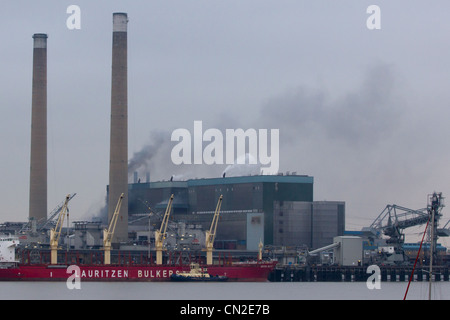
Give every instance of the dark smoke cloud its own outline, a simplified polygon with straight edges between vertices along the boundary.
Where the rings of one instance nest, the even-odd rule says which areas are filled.
[[[150,134],[150,142],[146,145],[139,151],[134,153],[128,164],[128,176],[131,177],[136,170],[140,174],[150,172],[151,161],[158,153],[162,146],[170,140],[170,134],[160,131],[155,131]]]
[[[349,147],[359,151],[365,146],[372,147],[387,137],[392,135],[400,121],[400,115],[404,104],[398,96],[397,80],[392,66],[385,64],[380,64],[370,68],[363,74],[362,79],[357,86],[337,96],[331,96],[326,88],[322,87],[315,89],[303,86],[280,95],[271,98],[259,109],[259,116],[246,118],[219,111],[216,121],[212,120],[204,123],[204,131],[208,128],[217,128],[223,132],[228,128],[234,129],[239,128],[247,129],[252,128],[280,129],[280,159],[288,166],[285,170],[299,170],[290,163],[286,163],[286,159],[294,158],[301,154],[302,141],[307,140],[325,142],[329,145],[343,143]],[[149,142],[129,160],[129,174],[130,180],[136,170],[141,178],[148,172],[152,172],[152,180],[168,180],[171,176],[175,179],[203,178],[221,176],[228,166],[210,165],[174,165],[171,160],[170,151],[176,143],[171,141],[171,132],[156,131],[150,134]],[[192,132],[192,123],[183,123],[183,126]],[[314,158],[314,153],[309,155]]]
[[[365,74],[361,85],[345,94],[335,98],[331,97],[326,88],[314,89],[307,88],[303,86],[279,96],[272,98],[262,107],[261,120],[265,125],[274,128],[280,128],[280,143],[294,141],[298,139],[309,137],[318,133],[323,134],[332,141],[338,141],[359,147],[363,144],[371,144],[376,143],[391,134],[400,120],[399,116],[402,103],[396,94],[396,82],[393,67],[383,64],[372,68]]]
[[[378,64],[363,72],[362,79],[355,87],[335,96],[331,96],[325,87],[314,89],[304,86],[269,99],[259,110],[259,116],[249,117],[244,121],[242,116],[218,111],[216,122],[212,120],[204,123],[204,131],[208,128],[217,128],[223,131],[228,128],[253,128],[280,129],[280,161],[288,165],[284,170],[299,170],[298,165],[285,160],[296,158],[302,153],[303,141],[318,141],[330,146],[341,142],[358,153],[362,150],[371,148],[393,135],[402,120],[401,116],[404,112],[404,102],[401,98],[398,82],[394,67],[386,64]],[[131,180],[134,172],[138,171],[139,177],[144,177],[147,172],[151,172],[152,180],[168,180],[172,175],[174,179],[202,178],[220,176],[227,166],[211,165],[173,165],[170,152],[176,143],[171,141],[171,131],[155,131],[150,134],[149,142],[129,160],[128,173]],[[192,132],[192,124],[183,122],[182,126]],[[321,157],[316,154],[309,154],[309,157]]]

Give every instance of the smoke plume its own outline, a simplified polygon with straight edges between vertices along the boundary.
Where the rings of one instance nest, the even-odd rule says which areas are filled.
[[[252,155],[248,153],[244,154],[246,155],[241,156],[236,159],[234,164],[228,165],[223,172],[226,177],[238,176],[257,175],[261,173],[261,165],[257,163],[258,164],[250,164],[257,161]],[[249,161],[252,159],[254,161]]]
[[[155,157],[162,146],[167,141],[168,134],[163,132],[152,132],[150,135],[150,143],[146,145],[139,151],[134,153],[128,164],[128,173],[129,179],[133,174],[136,170],[140,174],[150,172],[151,160]]]
[[[317,134],[321,134],[331,141],[338,141],[357,147],[374,144],[390,136],[398,124],[402,101],[397,96],[397,85],[392,65],[381,64],[370,68],[363,78],[360,86],[336,97],[331,97],[325,88],[313,89],[302,86],[294,90],[272,98],[262,107],[261,120],[265,125],[282,129],[282,136],[279,141],[289,142],[296,141],[299,137],[308,138]]]

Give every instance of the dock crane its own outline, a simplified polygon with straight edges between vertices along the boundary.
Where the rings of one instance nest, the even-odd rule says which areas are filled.
[[[49,213],[49,217],[45,223],[41,226],[39,227],[38,231],[41,231],[47,229],[50,225],[55,224],[55,223],[53,219],[60,213],[63,208],[63,207],[65,204],[66,200],[65,200],[62,202]],[[76,193],[74,193],[68,195],[69,199],[67,200],[69,201],[76,196]]]
[[[387,205],[385,208],[369,227],[365,227],[361,230],[368,234],[371,241],[375,241],[377,239],[381,240],[383,236],[388,238],[384,240],[387,246],[393,247],[393,252],[385,253],[386,257],[383,257],[385,263],[394,264],[402,264],[407,262],[403,247],[405,237],[404,233],[404,229],[424,224],[426,224],[429,218],[429,215],[426,208],[416,210],[403,207],[393,204],[395,205]]]
[[[50,238],[51,260],[51,264],[57,264],[58,245],[61,233],[61,231],[64,221],[66,214],[67,216],[68,208],[68,203],[70,199],[70,195],[71,194],[67,195],[65,200],[58,217],[55,227],[50,230]]]
[[[109,224],[108,229],[104,229],[103,232],[103,239],[104,259],[104,265],[112,263],[111,262],[111,244],[120,210],[124,195],[124,193],[122,193],[119,199],[117,204],[113,215]]]
[[[258,261],[262,261],[263,253],[263,246],[264,246],[261,239],[260,240],[258,247],[259,248],[258,253]]]
[[[40,224],[39,220],[37,224],[33,224],[31,220],[34,218],[30,218],[28,222],[22,226],[23,227],[19,230],[19,234],[32,232],[35,233],[36,231],[41,232],[51,229],[52,225],[54,227],[56,223],[56,221],[54,221],[54,218],[59,215],[66,201],[64,200],[48,214],[49,218],[44,222]],[[76,193],[72,193],[74,194],[69,195],[69,202],[74,196],[75,198]]]
[[[217,227],[219,216],[221,206],[223,198],[222,194],[219,198],[213,218],[209,231],[206,231],[206,261],[207,265],[211,265],[213,263],[213,259],[212,254],[214,242],[216,234]]]
[[[384,239],[387,245],[392,246],[393,252],[387,253],[386,263],[400,264],[407,263],[403,247],[405,237],[404,233],[404,229],[420,225],[425,224],[431,219],[431,213],[434,212],[435,214],[431,228],[434,232],[433,240],[434,244],[434,248],[436,248],[437,235],[446,236],[445,229],[437,229],[437,224],[442,216],[441,211],[444,206],[443,201],[442,193],[434,193],[428,196],[428,201],[427,208],[416,210],[411,209],[395,205],[387,205],[386,207],[370,226],[362,229],[369,236],[369,240],[381,239],[383,235],[388,239]]]
[[[169,218],[172,207],[172,203],[173,201],[174,195],[172,194],[168,202],[168,204],[161,224],[160,229],[155,231],[155,236],[156,258],[156,262],[157,266],[162,264],[162,260],[163,242],[166,236],[166,232]]]

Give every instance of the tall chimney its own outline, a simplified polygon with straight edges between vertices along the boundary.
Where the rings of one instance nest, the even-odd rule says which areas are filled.
[[[123,201],[118,218],[114,235],[112,242],[117,243],[127,241],[128,237],[128,154],[127,141],[128,137],[127,126],[127,27],[128,19],[126,13],[113,13],[112,68],[111,97],[110,159],[108,210],[108,220],[110,222],[121,194],[124,193]]]
[[[47,34],[34,34],[33,55],[32,102],[31,139],[30,168],[30,183],[29,206],[29,218],[36,220],[36,222],[44,222],[47,218]]]

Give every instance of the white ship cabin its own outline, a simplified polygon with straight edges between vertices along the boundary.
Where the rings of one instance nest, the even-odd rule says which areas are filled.
[[[15,258],[15,249],[19,242],[18,238],[11,236],[0,236],[0,263],[8,263],[17,262]]]

